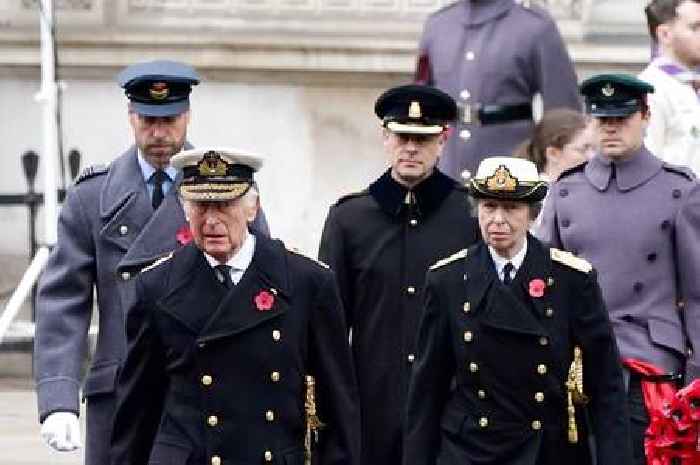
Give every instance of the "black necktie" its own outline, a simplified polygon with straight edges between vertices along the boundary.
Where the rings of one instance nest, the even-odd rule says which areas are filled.
[[[512,282],[511,274],[514,269],[514,267],[512,263],[511,262],[507,262],[504,267],[503,270],[503,283],[506,285],[510,285]]]
[[[151,178],[153,181],[154,187],[152,199],[152,206],[155,211],[158,208],[164,198],[163,185],[165,181],[170,179],[166,172],[162,170],[158,170],[153,173]]]
[[[215,267],[217,279],[228,289],[232,288],[234,285],[232,281],[231,274],[231,266],[225,265],[216,265]]]
[[[616,165],[613,163],[611,163],[611,173],[610,178],[612,179],[616,179]]]

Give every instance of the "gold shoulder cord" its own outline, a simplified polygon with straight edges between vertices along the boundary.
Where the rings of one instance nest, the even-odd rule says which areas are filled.
[[[584,405],[589,401],[584,392],[583,385],[583,369],[582,352],[579,346],[574,346],[574,359],[571,364],[566,383],[568,405],[567,403],[568,423],[568,442],[574,444],[578,442],[578,434],[575,413],[575,405]]]
[[[306,428],[304,444],[305,452],[305,465],[311,465],[312,445],[318,442],[318,432],[325,426],[320,420],[316,412],[315,389],[315,380],[313,376],[307,376],[305,377],[306,391],[305,406]]]

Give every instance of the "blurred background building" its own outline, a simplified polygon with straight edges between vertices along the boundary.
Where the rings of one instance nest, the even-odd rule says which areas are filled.
[[[201,72],[205,81],[193,90],[190,139],[193,144],[234,146],[263,154],[268,161],[259,177],[262,199],[274,235],[314,256],[327,209],[340,195],[363,188],[386,166],[372,105],[382,89],[411,80],[417,43],[425,16],[450,2],[443,0],[56,0],[59,79],[63,84],[62,119],[64,153],[76,148],[82,155],[82,166],[109,162],[132,142],[126,115],[126,100],[113,78],[123,66],[145,59],[171,58],[191,63]],[[34,99],[40,85],[39,10],[37,0],[0,0],[0,133],[1,147],[0,194],[25,192],[27,188],[20,157],[27,150],[41,151],[41,109]],[[597,71],[639,71],[648,62],[649,52],[641,0],[540,0],[557,19],[581,79]],[[28,263],[30,250],[26,207],[0,205],[0,302],[5,302]],[[68,168],[60,184],[71,185]],[[36,186],[41,187],[41,168]],[[38,238],[43,224],[38,220]]]

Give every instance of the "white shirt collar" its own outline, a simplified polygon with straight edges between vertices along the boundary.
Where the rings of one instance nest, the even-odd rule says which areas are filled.
[[[247,269],[252,261],[254,253],[256,240],[253,234],[246,232],[246,237],[241,247],[235,255],[228,260],[225,264],[231,267],[232,279],[234,283],[237,283],[242,275]],[[212,268],[221,264],[219,261],[209,255],[205,252],[203,252],[206,259]]]
[[[527,252],[527,239],[526,237],[523,246],[519,252],[510,259],[505,258],[501,256],[490,246],[488,248],[496,268],[499,279],[503,280],[503,269],[508,262],[512,263],[514,269],[510,277],[513,278],[519,269],[521,267]]]

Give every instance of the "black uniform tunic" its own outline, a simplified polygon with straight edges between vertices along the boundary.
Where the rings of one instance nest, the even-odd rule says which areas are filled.
[[[362,192],[341,198],[330,210],[322,236],[319,257],[335,271],[352,335],[352,348],[360,392],[362,419],[362,465],[382,465],[400,463],[402,438],[401,423],[411,365],[415,357],[414,343],[421,307],[421,293],[427,268],[437,260],[475,242],[479,231],[471,214],[466,191],[455,182],[436,170],[432,175],[410,191],[393,179],[388,171]]]
[[[255,464],[304,465],[305,374],[316,378],[318,416],[326,426],[321,430],[315,465],[359,465],[359,410],[356,384],[341,305],[332,272],[306,258],[286,250],[280,242],[257,236],[253,260],[238,284],[228,291],[219,280],[201,252],[192,243],[174,254],[172,258],[140,275],[137,282],[139,304],[129,314],[127,326],[128,354],[119,381],[117,410],[114,423],[112,465],[251,465]]]
[[[488,247],[482,241],[428,273],[425,309],[419,332],[416,361],[407,403],[404,465],[460,465],[555,465],[584,463],[587,441],[581,436],[578,444],[569,444],[567,437],[567,394],[565,384],[575,345],[582,347],[584,390],[589,397],[593,432],[597,438],[597,465],[625,465],[630,463],[631,449],[621,366],[615,340],[594,273],[586,273],[574,268],[581,260],[569,255],[570,265],[549,258],[562,255],[558,250],[553,253],[530,235],[526,256],[511,285],[499,281]]]

